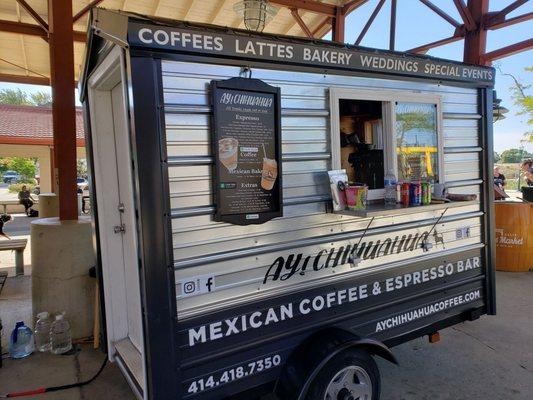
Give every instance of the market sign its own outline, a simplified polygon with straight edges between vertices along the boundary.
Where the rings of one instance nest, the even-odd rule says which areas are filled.
[[[259,224],[282,215],[281,154],[280,89],[269,85],[258,79],[240,78],[234,78],[224,81],[212,81],[211,86],[213,110],[212,133],[212,151],[215,161],[213,169],[213,190],[216,205],[215,220],[228,222],[240,225]]]
[[[313,44],[289,39],[283,41],[272,38],[246,35],[241,33],[230,34],[220,33],[215,30],[157,26],[132,21],[129,26],[128,40],[131,45],[135,46],[185,52],[207,54],[228,57],[298,65],[320,66],[326,68],[412,76],[486,84],[490,86],[494,84],[495,73],[493,68],[463,64],[455,62],[429,58],[412,56],[406,54],[366,49],[352,46],[326,45]]]

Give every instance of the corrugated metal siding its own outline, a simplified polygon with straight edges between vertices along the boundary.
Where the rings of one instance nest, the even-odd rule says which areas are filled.
[[[282,143],[283,155],[284,217],[264,224],[244,227],[214,222],[211,216],[213,201],[211,193],[210,118],[209,82],[214,79],[225,79],[239,75],[238,67],[176,62],[162,62],[171,201],[174,254],[177,280],[204,274],[215,274],[217,290],[211,294],[179,299],[178,308],[181,317],[191,316],[205,309],[223,307],[230,302],[243,301],[277,291],[293,290],[304,281],[329,279],[331,274],[341,275],[355,272],[346,265],[311,276],[301,277],[271,286],[261,283],[269,266],[277,257],[300,252],[316,255],[320,250],[351,243],[368,225],[369,220],[326,213],[326,204],[330,196],[326,172],[330,168],[328,90],[331,86],[358,89],[401,89],[426,93],[437,93],[442,96],[444,117],[445,179],[455,193],[479,193],[480,186],[477,90],[426,83],[260,69],[253,68],[253,77],[282,88]],[[481,219],[478,204],[470,205],[449,209],[437,228],[446,241],[444,247],[432,249],[430,254],[480,244]],[[423,211],[417,214],[378,218],[374,220],[365,241],[380,240],[401,233],[420,233],[429,229],[443,211]],[[420,249],[413,252],[364,261],[359,268],[424,256],[424,252]],[[455,240],[455,230],[463,225],[471,228],[471,238]],[[178,284],[177,293],[182,292]],[[279,249],[280,243],[287,244]],[[417,225],[412,227],[415,218]],[[314,242],[306,244],[311,238]]]

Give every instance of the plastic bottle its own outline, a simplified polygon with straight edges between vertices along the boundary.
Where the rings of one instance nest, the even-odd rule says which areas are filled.
[[[50,338],[51,322],[48,312],[42,312],[36,315],[38,319],[35,325],[34,333],[35,337],[35,341],[36,349],[41,352],[47,352],[51,350]]]
[[[34,342],[33,333],[31,329],[25,325],[23,321],[18,321],[16,324],[11,334],[9,345],[10,358],[17,359],[26,357],[33,353],[34,349]]]
[[[62,354],[67,352],[72,349],[72,344],[70,326],[68,322],[64,317],[64,314],[57,314],[55,320],[51,326],[50,336],[51,344],[51,352],[54,354]]]
[[[393,171],[390,169],[385,176],[384,179],[385,194],[384,199],[386,205],[395,205],[397,200],[397,195],[396,193],[397,189],[396,184],[397,186],[397,181]]]

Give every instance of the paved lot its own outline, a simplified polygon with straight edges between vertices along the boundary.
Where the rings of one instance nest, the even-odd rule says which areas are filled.
[[[533,273],[497,273],[499,316],[493,317],[486,316],[477,321],[465,323],[441,332],[441,342],[430,345],[424,337],[397,347],[393,350],[402,365],[398,367],[383,361],[378,361],[383,378],[381,400],[532,400],[533,394]],[[85,345],[74,355],[56,356],[38,354],[24,360],[4,360],[4,367],[0,369],[0,392],[26,389],[44,385],[57,385],[84,380],[97,370],[103,358],[102,354]],[[135,399],[115,365],[108,365],[97,381],[83,388],[42,395],[34,399],[82,400],[95,399]],[[28,291],[30,277],[10,278],[7,289],[0,297],[0,316],[16,308],[23,313],[30,307]],[[17,298],[17,303],[8,299]]]
[[[502,400],[506,399],[521,400],[533,400],[533,273],[498,273],[497,275],[498,315],[493,317],[486,316],[477,321],[464,323],[441,332],[441,342],[430,345],[424,337],[393,349],[402,366],[396,367],[380,362],[383,381],[382,400]]]

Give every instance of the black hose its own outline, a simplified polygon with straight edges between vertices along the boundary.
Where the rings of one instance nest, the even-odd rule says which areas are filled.
[[[104,369],[108,360],[107,353],[101,366],[94,376],[87,380],[82,382],[77,383],[58,386],[44,388],[40,388],[32,390],[24,391],[13,392],[2,395],[0,395],[0,398],[5,398],[22,397],[39,394],[64,390],[83,386],[88,384],[94,381],[101,373]]]

